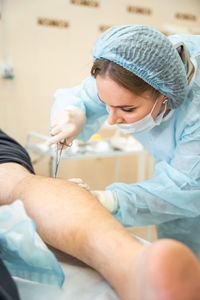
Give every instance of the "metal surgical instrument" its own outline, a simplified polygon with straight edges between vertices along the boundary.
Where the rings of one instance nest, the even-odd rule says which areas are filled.
[[[72,145],[72,143],[68,144],[66,143],[66,139],[64,139],[64,140],[60,142],[57,144],[56,155],[56,162],[55,171],[54,178],[58,177],[57,176],[58,169],[61,158],[62,152],[64,148],[64,146],[71,147]],[[60,143],[61,147],[59,150],[58,146]]]

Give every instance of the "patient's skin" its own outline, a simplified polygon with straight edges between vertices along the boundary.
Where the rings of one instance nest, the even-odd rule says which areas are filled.
[[[21,199],[29,216],[35,221],[38,233],[46,243],[83,261],[101,273],[116,291],[122,300],[200,300],[200,268],[196,259],[189,249],[180,243],[170,240],[160,240],[147,247],[141,244],[126,231],[89,192],[73,183],[65,180],[46,177],[31,174],[24,168],[18,164],[12,163],[0,164],[0,204],[10,203],[17,199]]]

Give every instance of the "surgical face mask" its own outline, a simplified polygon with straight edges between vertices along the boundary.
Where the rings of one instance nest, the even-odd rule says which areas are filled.
[[[155,126],[160,124],[166,111],[167,107],[167,98],[163,103],[165,106],[164,110],[154,119],[152,116],[152,113],[157,103],[157,100],[155,103],[150,113],[147,115],[142,119],[138,121],[133,123],[123,124],[116,124],[120,131],[126,134],[138,133],[152,129]]]

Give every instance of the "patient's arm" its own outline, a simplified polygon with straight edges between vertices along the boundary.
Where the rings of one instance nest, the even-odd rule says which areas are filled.
[[[148,247],[142,245],[136,240],[130,236],[127,232],[106,210],[89,192],[73,183],[68,182],[65,180],[57,179],[30,174],[26,169],[19,165],[14,163],[0,164],[0,196],[1,204],[9,203],[17,199],[21,199],[29,216],[35,221],[38,232],[45,242],[54,247],[76,257],[94,268],[103,275],[114,288],[123,300],[158,300],[171,300],[172,298],[178,300],[200,300],[200,296],[199,285],[200,281],[199,266],[194,256],[186,247],[179,243],[168,240],[159,241]],[[173,295],[177,292],[177,297],[172,297],[169,291],[169,287]],[[181,276],[184,271],[186,267],[188,273]],[[165,263],[170,259],[170,265]],[[172,271],[174,275],[172,280]]]

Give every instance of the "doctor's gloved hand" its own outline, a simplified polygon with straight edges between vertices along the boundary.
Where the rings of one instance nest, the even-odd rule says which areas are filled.
[[[118,201],[116,192],[108,191],[110,190],[94,191],[90,191],[90,189],[89,185],[86,183],[80,178],[70,178],[72,179],[68,179],[68,181],[76,183],[79,186],[89,191],[109,212],[113,213],[117,210],[118,206]]]
[[[90,191],[90,188],[88,184],[84,182],[81,178],[71,178],[67,180],[74,183],[75,183],[79,186],[89,191]]]
[[[116,211],[118,207],[118,201],[116,192],[113,192],[109,190],[104,190],[102,191],[91,191],[91,192],[97,199],[108,211],[112,213],[116,212]]]
[[[56,113],[51,122],[51,129],[50,133],[52,136],[48,141],[49,146],[50,145],[57,144],[62,141],[63,141],[64,139],[66,144],[64,148],[71,144],[73,140],[77,137],[84,126],[86,119],[84,112],[79,108],[74,106],[68,106],[67,108]]]

